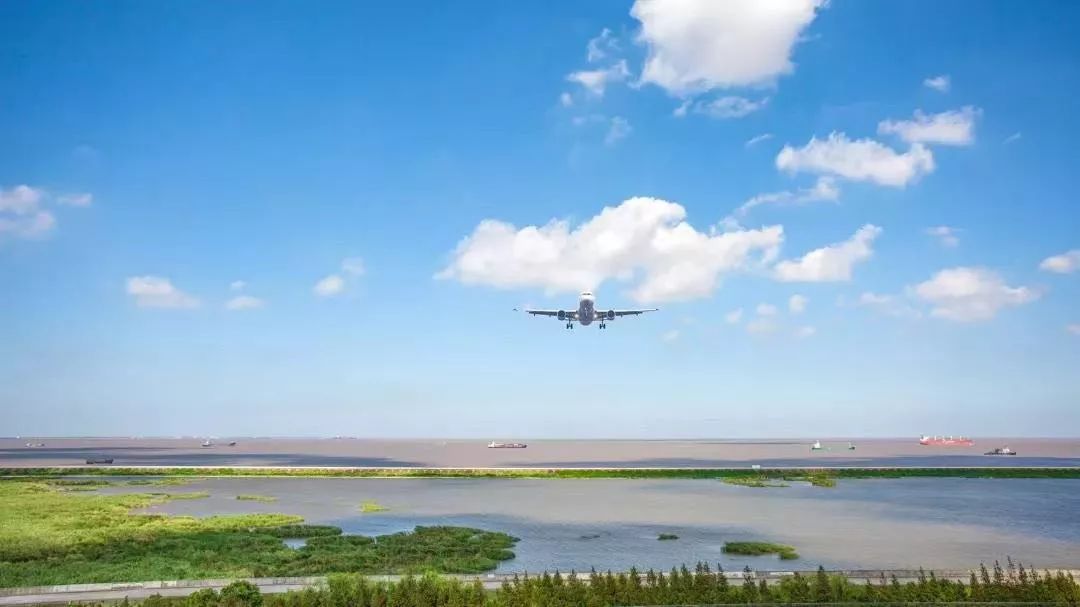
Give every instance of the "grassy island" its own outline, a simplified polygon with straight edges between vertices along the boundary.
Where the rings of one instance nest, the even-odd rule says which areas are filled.
[[[759,556],[771,554],[777,554],[781,560],[793,560],[799,558],[793,547],[780,544],[761,542],[726,542],[722,549],[723,553],[750,556]]]
[[[671,540],[675,540],[679,539],[679,535],[668,533],[659,534],[657,539],[661,541]]]
[[[418,527],[412,532],[373,537],[343,535],[338,527],[300,525],[301,517],[279,514],[198,517],[135,514],[131,511],[175,499],[205,497],[204,493],[103,495],[86,492],[73,493],[47,482],[6,480],[0,484],[0,587],[122,581],[316,575],[338,572],[375,573],[478,573],[493,569],[499,561],[513,558],[512,548],[517,539],[505,534],[460,527]],[[306,546],[290,550],[282,538],[305,538]]]
[[[278,498],[272,496],[268,496],[247,494],[236,495],[236,499],[242,501],[251,501],[262,502],[267,503],[276,502]]]

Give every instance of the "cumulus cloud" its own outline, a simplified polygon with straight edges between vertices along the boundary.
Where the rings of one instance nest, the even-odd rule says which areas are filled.
[[[57,202],[63,205],[81,207],[86,207],[91,206],[93,199],[93,195],[89,193],[71,193],[62,195],[57,198]]]
[[[264,306],[265,302],[263,300],[256,297],[245,295],[239,295],[228,300],[225,305],[228,310],[235,311],[240,311],[260,308]]]
[[[325,277],[317,282],[313,288],[314,294],[320,297],[331,297],[339,294],[344,291],[345,285],[344,279],[340,275],[333,274]]]
[[[756,100],[752,100],[741,96],[723,96],[715,99],[692,102],[687,100],[675,110],[674,115],[678,117],[685,116],[690,108],[695,113],[718,119],[724,119],[741,118],[765,107],[769,101],[768,97]]]
[[[820,176],[812,187],[794,191],[789,190],[760,194],[749,199],[737,208],[734,213],[735,217],[743,217],[752,209],[759,206],[771,204],[785,204],[794,205],[825,201],[836,201],[839,197],[840,191],[833,176]]]
[[[795,294],[790,297],[788,303],[788,309],[791,314],[800,314],[804,312],[808,303],[808,299],[804,296],[799,294]]]
[[[775,332],[779,327],[771,318],[765,317],[759,317],[752,320],[746,324],[746,332],[755,335],[763,335]]]
[[[626,80],[630,75],[626,60],[621,60],[610,67],[593,70],[584,70],[573,72],[567,76],[567,80],[581,85],[589,93],[597,97],[602,97],[608,85]]]
[[[229,288],[230,290],[235,292],[244,290],[246,287],[246,282],[242,280],[237,280],[230,283]]]
[[[776,165],[778,169],[790,172],[805,172],[834,175],[854,181],[867,181],[887,186],[903,187],[922,175],[932,172],[935,167],[932,152],[920,143],[913,144],[907,152],[900,153],[876,141],[869,139],[850,140],[844,133],[833,132],[825,139],[812,138],[805,146],[797,149],[787,144],[776,157]]]
[[[769,304],[765,303],[761,303],[757,305],[755,310],[758,316],[772,316],[776,314],[777,310],[776,306]]]
[[[803,339],[808,338],[816,334],[816,328],[813,326],[806,325],[808,326],[802,326],[794,331],[794,336],[798,338]]]
[[[951,85],[951,78],[947,75],[938,75],[938,76],[926,78],[923,82],[924,86],[940,92],[949,92]]]
[[[0,189],[0,237],[9,236],[16,238],[35,238],[43,236],[49,232],[55,227],[56,221],[54,215],[49,211],[40,207],[46,195],[43,190],[25,185],[19,185],[9,189]]]
[[[764,133],[751,138],[745,142],[744,146],[749,148],[759,143],[763,142],[772,138],[774,136],[770,133]]]
[[[799,259],[782,261],[775,266],[775,275],[778,280],[786,282],[826,282],[850,280],[854,265],[870,258],[873,254],[872,243],[882,232],[882,228],[868,224],[856,231],[850,239],[808,252]]]
[[[767,84],[795,69],[790,56],[801,33],[813,20],[825,0],[795,0],[783,2],[764,2],[760,0],[636,0],[630,14],[642,23],[637,41],[647,48],[647,56],[641,76],[641,82],[656,84],[675,96],[684,96],[721,88]]]
[[[724,317],[725,322],[729,324],[737,324],[741,321],[743,314],[743,308],[738,308],[727,313]]]
[[[1070,324],[1066,326],[1066,331],[1074,335],[1080,336],[1080,324]]]
[[[879,123],[878,134],[895,134],[908,143],[923,143],[958,146],[964,146],[972,144],[974,140],[974,127],[976,119],[981,115],[981,110],[972,106],[966,106],[957,110],[928,115],[919,110],[915,111],[913,119],[900,121],[886,120]]]
[[[1022,305],[1037,300],[1040,293],[1028,287],[1009,287],[998,274],[986,268],[972,267],[957,267],[940,271],[930,279],[915,286],[912,291],[920,299],[932,305],[931,315],[956,322],[972,322],[992,319],[1002,308]]]
[[[1080,249],[1074,249],[1061,254],[1052,256],[1045,259],[1040,263],[1039,267],[1041,270],[1055,273],[1070,274],[1080,269]]]
[[[937,226],[924,229],[924,233],[930,236],[937,238],[940,244],[945,247],[954,248],[959,245],[958,230],[959,229],[947,226]]]
[[[686,211],[681,205],[656,198],[636,197],[610,207],[576,227],[564,220],[553,220],[545,225],[519,228],[499,220],[485,219],[457,246],[447,267],[437,274],[435,278],[455,280],[468,285],[484,285],[499,288],[541,288],[549,293],[574,292],[597,287],[609,280],[634,284],[630,295],[639,302],[687,300],[709,296],[724,275],[769,263],[776,258],[783,239],[783,228],[779,226],[725,232],[699,231],[685,221]]]
[[[573,99],[569,92],[562,92],[559,98],[560,104],[564,107],[569,107],[573,105]]]
[[[138,307],[155,308],[188,309],[197,307],[201,304],[198,299],[176,288],[167,278],[149,275],[128,278],[126,284],[126,291],[129,296],[133,297]]]

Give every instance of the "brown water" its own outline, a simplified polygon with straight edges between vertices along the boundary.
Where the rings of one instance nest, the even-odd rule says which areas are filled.
[[[723,440],[529,440],[527,449],[488,449],[484,440],[418,440],[247,438],[219,439],[213,448],[200,448],[201,438],[24,438],[0,438],[0,467],[83,465],[87,457],[107,456],[114,458],[114,465],[297,466],[453,467],[747,467],[754,464],[772,466],[1080,466],[1080,439],[978,438],[972,447],[920,446],[915,438],[889,439],[821,439],[824,450],[811,452],[810,445],[816,438],[801,439]],[[1018,456],[992,457],[982,453],[1005,444],[1018,452]],[[45,443],[43,447],[25,447],[26,442]],[[225,445],[230,439],[238,442],[233,448]],[[849,440],[855,444],[856,450],[847,449]],[[493,437],[501,441],[514,437]]]
[[[209,491],[208,499],[171,502],[151,509],[158,512],[197,515],[261,512],[300,514],[309,522],[338,525],[348,533],[371,535],[410,530],[416,525],[451,524],[505,531],[522,539],[515,550],[518,557],[499,566],[502,571],[662,568],[704,560],[732,569],[780,570],[825,568],[967,568],[1009,556],[1042,567],[1076,567],[1080,559],[1080,480],[927,479],[843,480],[833,489],[798,484],[785,488],[748,488],[701,480],[372,479],[212,478],[167,491]],[[773,557],[730,557],[720,551],[724,541],[767,540],[794,546],[803,557],[797,561],[780,561]],[[358,504],[371,499],[390,509],[384,513],[360,514]],[[238,493],[277,496],[277,503],[236,501]],[[677,541],[657,541],[658,533],[675,533]],[[122,487],[104,491],[140,491],[140,487]]]

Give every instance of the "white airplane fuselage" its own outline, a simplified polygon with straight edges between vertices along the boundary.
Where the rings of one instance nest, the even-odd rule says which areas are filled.
[[[577,318],[581,325],[586,326],[590,325],[596,318],[595,303],[594,297],[590,294],[586,293],[581,295],[577,312]]]

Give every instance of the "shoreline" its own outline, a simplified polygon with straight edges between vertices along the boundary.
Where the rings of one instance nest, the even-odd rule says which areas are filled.
[[[0,467],[0,478],[36,478],[82,476],[274,477],[329,478],[496,478],[565,479],[711,479],[751,478],[782,479],[795,476],[822,475],[837,479],[910,478],[1080,479],[1080,466],[976,467],[969,466],[903,467],[830,466],[697,468],[687,467],[371,467],[336,466],[122,466],[89,465],[80,467],[67,466],[49,467]]]

